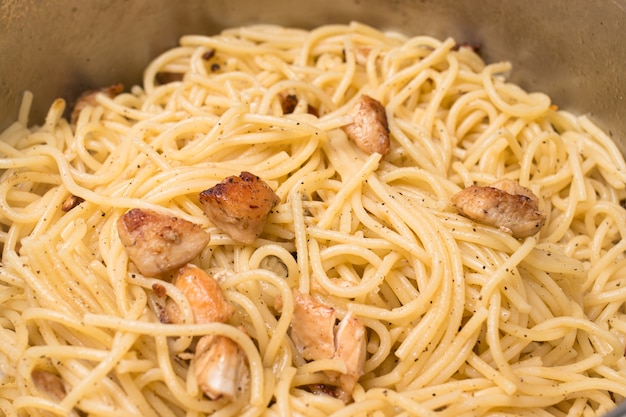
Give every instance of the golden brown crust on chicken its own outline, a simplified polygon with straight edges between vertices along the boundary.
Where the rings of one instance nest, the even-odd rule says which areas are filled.
[[[123,92],[124,88],[123,84],[120,83],[94,90],[89,90],[80,95],[75,104],[70,119],[72,124],[76,123],[77,120],[80,113],[85,107],[97,105],[96,96],[101,93],[102,93],[111,98],[116,96]]]
[[[227,299],[217,280],[202,269],[190,264],[188,264],[180,269],[173,283],[185,296],[189,302],[194,316],[195,323],[225,322],[228,321],[234,312],[234,308]],[[168,321],[172,323],[182,323],[183,321],[178,305],[169,299],[166,304],[165,310]]]
[[[290,114],[295,111],[299,101],[297,96],[286,92],[283,92],[278,95],[279,102],[280,102],[283,114]],[[319,115],[317,108],[307,103],[307,113],[318,117]]]
[[[248,383],[249,377],[249,372],[245,355],[237,343],[226,337],[219,335],[207,335],[200,338],[196,346],[195,355],[194,373],[199,386],[208,397],[213,400],[224,398],[232,401],[244,390]]]
[[[289,114],[293,113],[298,103],[298,98],[294,94],[290,94],[285,92],[278,95],[282,110],[283,114]]]
[[[83,202],[84,202],[84,199],[80,197],[73,195],[71,195],[62,203],[61,210],[65,212],[68,212],[79,205]]]
[[[262,232],[270,212],[280,200],[271,188],[260,178],[248,172],[243,172],[238,176],[230,176],[215,186],[200,193],[199,198],[205,213],[214,224],[236,241],[246,244],[252,243]]]
[[[162,85],[174,82],[179,82],[183,80],[184,78],[184,74],[182,73],[177,72],[159,71],[161,72],[157,72],[155,77],[157,82]]]
[[[460,214],[482,224],[499,228],[517,238],[529,237],[539,232],[545,223],[547,215],[538,209],[538,198],[528,189],[511,180],[501,180],[489,186],[485,187],[479,186],[471,186],[463,190],[452,197],[452,202]]]
[[[129,211],[119,218],[117,227],[120,238],[130,259],[144,276],[154,276],[174,270],[184,265],[198,255],[210,241],[210,235],[199,226],[183,219],[159,213],[155,211],[135,208]]]
[[[384,106],[378,101],[367,95],[362,95],[360,99],[349,113],[353,119],[353,123],[344,126],[344,130],[349,138],[354,141],[359,148],[369,154],[378,153],[384,156],[389,152],[390,144],[389,131],[388,122]]]
[[[528,197],[533,203],[538,205],[539,201],[537,196],[529,189],[520,185],[519,182],[513,180],[507,179],[501,179],[493,183],[489,186],[506,192],[513,195],[519,195]]]

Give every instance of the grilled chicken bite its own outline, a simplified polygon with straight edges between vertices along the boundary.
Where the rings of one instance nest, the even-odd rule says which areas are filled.
[[[124,88],[123,84],[115,84],[110,86],[94,90],[89,90],[85,92],[77,99],[70,117],[71,123],[75,123],[76,122],[81,111],[85,108],[89,106],[94,106],[98,104],[96,100],[96,96],[101,93],[104,94],[110,98],[112,98],[118,95],[123,92]]]
[[[370,154],[377,152],[384,156],[389,152],[390,144],[388,122],[384,106],[378,101],[367,95],[362,95],[360,99],[349,113],[354,122],[343,127],[349,139],[353,140],[360,149]]]
[[[195,363],[194,373],[199,386],[210,399],[215,400],[222,398],[233,400],[244,390],[248,383],[249,377],[249,371],[245,355],[237,343],[226,337],[219,335],[207,335],[200,338],[196,346],[194,359]]]
[[[334,340],[334,328],[336,319],[335,310],[331,307],[318,303],[309,294],[303,294],[293,289],[294,305],[293,319],[291,325],[291,337],[296,347],[305,359],[310,360],[328,359],[333,357],[335,349]]]
[[[71,195],[62,203],[61,210],[64,212],[68,212],[79,205],[83,202],[84,202],[84,199],[78,196],[72,195]]]
[[[174,284],[185,296],[188,300],[193,312],[195,323],[227,322],[234,312],[234,309],[225,296],[217,280],[202,269],[190,264],[180,268],[178,275],[174,278]],[[171,299],[167,301],[165,309],[168,321],[174,323],[182,323],[183,321],[179,307]]]
[[[36,369],[31,372],[32,379],[37,389],[47,394],[51,398],[60,401],[64,399],[66,395],[66,390],[62,379],[58,375],[50,373],[51,372]]]
[[[335,312],[333,308],[317,302],[309,294],[303,294],[294,289],[292,292],[294,297],[294,310],[290,334],[295,346],[306,360],[337,359],[343,362],[346,367],[346,373],[326,372],[331,381],[338,384],[338,388],[335,392],[336,396],[346,403],[352,402],[352,394],[358,380],[363,374],[366,355],[366,332],[365,327],[361,320],[349,312],[337,325]]]
[[[293,113],[296,109],[299,102],[297,95],[286,93],[288,92],[283,92],[278,95],[279,102],[280,102],[283,114],[289,114]],[[319,116],[317,108],[307,103],[307,113],[315,116]]]
[[[460,214],[482,224],[497,227],[517,238],[524,238],[538,233],[545,223],[547,215],[538,209],[538,199],[532,191],[520,185],[515,181],[504,179],[485,187],[477,186],[471,186],[463,190],[452,197],[452,202]]]
[[[222,398],[233,400],[248,384],[248,370],[246,357],[237,343],[226,337],[219,335],[206,335],[199,338],[195,346],[194,356],[194,374],[200,388],[212,401]],[[227,299],[216,279],[200,268],[192,264],[188,264],[180,269],[173,282],[187,299],[192,310],[194,323],[227,322],[234,313],[234,308]],[[161,321],[177,324],[184,323],[184,319],[177,304],[168,298],[165,308],[165,314]]]
[[[355,60],[357,64],[362,65],[366,65],[367,63],[368,57],[370,54],[372,49],[371,47],[367,47],[361,46],[363,47],[357,47],[355,50]]]
[[[270,212],[280,200],[271,188],[260,178],[248,172],[243,172],[238,176],[231,176],[215,186],[200,193],[199,198],[205,213],[214,224],[236,241],[246,244],[252,243],[262,232]]]
[[[338,377],[340,384],[341,392],[339,397],[345,402],[349,401],[354,390],[356,384],[363,373],[366,356],[366,333],[364,324],[350,312],[338,323],[335,338],[336,351],[334,357],[343,361],[346,366],[346,373],[340,374]]]
[[[210,241],[210,235],[199,226],[183,219],[159,213],[155,211],[135,208],[129,211],[119,218],[117,227],[120,238],[130,259],[144,276],[154,276],[174,270],[184,265],[198,255]]]

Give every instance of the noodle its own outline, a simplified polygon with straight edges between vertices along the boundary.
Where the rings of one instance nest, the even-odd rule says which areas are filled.
[[[146,67],[143,83],[115,96],[100,94],[70,122],[63,115],[67,104],[59,98],[53,103],[42,126],[27,126],[32,93],[26,93],[16,122],[0,135],[0,241],[3,249],[0,270],[0,415],[5,416],[435,416],[533,415],[588,416],[604,413],[626,398],[626,209],[626,163],[611,139],[588,118],[557,109],[544,93],[529,93],[507,81],[510,63],[485,64],[472,49],[425,36],[409,37],[356,23],[324,26],[311,31],[264,25],[228,29],[216,36],[182,36],[179,46],[160,55]],[[227,323],[171,324],[160,322],[159,307],[165,297],[179,305],[182,317],[193,318],[190,302],[169,280],[141,275],[127,256],[116,228],[118,219],[131,208],[154,209],[200,225],[212,239],[192,263],[216,276],[235,313]],[[364,370],[347,404],[335,396],[333,375],[347,374],[348,367],[340,358],[309,360],[295,347],[290,328],[296,318],[294,290],[314,296],[316,301],[332,308],[339,320],[355,316],[365,325],[367,337]],[[263,234],[249,244],[238,243],[204,215],[198,200],[199,193],[244,170],[264,179],[280,199],[268,218]],[[547,220],[538,234],[517,239],[503,230],[463,218],[451,203],[452,196],[470,185],[485,186],[504,178],[517,181],[536,195]],[[250,377],[242,394],[233,399],[210,399],[198,385],[192,353],[197,337],[218,334],[236,343],[245,355]],[[391,140],[389,154],[365,154],[342,130],[353,121],[349,111],[363,94],[384,104]],[[63,394],[57,398],[33,380],[33,371],[43,371],[62,382]],[[81,199],[71,210],[60,209],[70,195]],[[286,111],[282,101],[287,94],[297,101]]]

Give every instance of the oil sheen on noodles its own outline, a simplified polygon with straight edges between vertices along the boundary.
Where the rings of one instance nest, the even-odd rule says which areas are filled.
[[[26,95],[18,120],[0,136],[0,211],[2,255],[0,270],[0,409],[3,416],[41,415],[74,416],[449,416],[522,415],[591,416],[605,412],[626,397],[626,259],[625,162],[611,139],[588,119],[558,109],[545,94],[527,92],[507,81],[508,62],[485,64],[471,48],[423,36],[409,38],[355,23],[307,31],[269,26],[241,27],[213,36],[183,36],[179,46],[160,55],[146,68],[143,83],[112,97],[102,93],[70,123],[63,100],[54,101],[42,126],[28,126],[30,95]],[[169,324],[158,321],[156,283],[183,306],[186,300],[168,280],[138,274],[119,239],[116,223],[131,208],[156,209],[197,224],[212,235],[210,243],[191,263],[221,278],[220,286],[236,311],[227,323]],[[330,373],[344,369],[335,359],[306,361],[291,339],[295,289],[334,309],[339,320],[349,313],[365,324],[367,340],[364,370],[348,404],[332,395]],[[259,237],[247,246],[234,241],[203,214],[197,194],[244,170],[263,179],[280,197]],[[470,185],[485,186],[502,179],[516,180],[535,194],[547,220],[538,234],[522,238],[459,215],[450,198]],[[233,400],[210,400],[197,385],[189,353],[199,335],[220,334],[235,342],[245,354],[250,377],[243,393]],[[386,110],[391,142],[388,154],[362,152],[342,129],[354,121],[349,112],[363,94],[381,102]],[[55,396],[32,380],[35,371],[61,382],[62,391]],[[71,195],[84,201],[67,212],[60,207]],[[282,106],[286,95],[294,99],[293,109]]]

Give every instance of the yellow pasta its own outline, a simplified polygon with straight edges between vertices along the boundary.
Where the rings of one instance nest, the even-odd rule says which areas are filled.
[[[5,416],[461,416],[516,415],[592,416],[607,412],[626,397],[626,238],[626,163],[611,139],[588,118],[557,109],[545,94],[525,91],[507,81],[509,62],[484,63],[472,49],[426,36],[409,37],[353,23],[306,30],[264,25],[228,29],[215,36],[182,36],[179,46],[156,57],[145,70],[143,82],[113,97],[101,93],[70,122],[63,99],[54,101],[42,126],[27,125],[32,94],[26,93],[17,121],[0,135],[0,240],[2,247],[0,281],[0,415]],[[191,262],[220,278],[220,286],[236,311],[227,323],[171,324],[159,321],[157,287],[191,315],[185,296],[165,278],[142,276],[127,257],[116,227],[118,219],[131,208],[156,209],[201,226],[212,236],[209,245]],[[353,314],[365,325],[367,338],[364,369],[348,403],[334,397],[330,375],[348,372],[340,359],[307,360],[293,343],[294,289],[334,309],[339,319]],[[261,177],[281,199],[269,216],[263,233],[248,246],[232,239],[203,213],[197,195],[225,178],[246,171]],[[536,235],[522,238],[460,215],[450,198],[470,185],[486,186],[500,179],[516,180],[536,195],[547,222]],[[210,334],[228,337],[243,350],[250,375],[243,393],[235,399],[210,399],[198,386],[190,353],[197,337]],[[342,130],[354,120],[349,112],[363,94],[384,105],[391,141],[388,154],[366,154]],[[35,371],[43,371],[63,382],[63,394],[55,398],[33,381]],[[81,198],[70,211],[60,208],[70,195]],[[286,95],[295,101],[289,110],[283,106]]]

